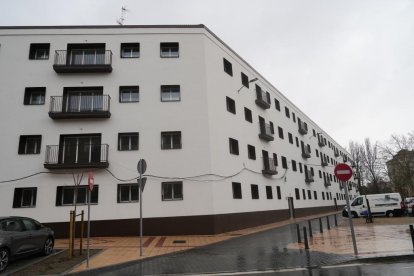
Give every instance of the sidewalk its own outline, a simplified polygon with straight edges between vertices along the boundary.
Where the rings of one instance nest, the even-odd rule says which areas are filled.
[[[296,243],[296,234],[294,224],[300,224],[300,230],[304,226],[308,226],[307,220],[323,216],[319,215],[280,222],[272,224],[215,235],[193,236],[176,236],[144,237],[143,248],[143,256],[139,257],[139,237],[119,237],[91,238],[91,248],[104,249],[101,253],[94,256],[90,261],[90,268],[96,268],[178,252],[226,241],[238,237],[270,230],[262,235],[274,238],[275,234],[281,236],[278,240],[280,251],[278,257],[286,255],[286,249],[303,252],[304,245]],[[414,222],[414,218],[382,218],[383,221],[374,218],[374,224],[367,224],[361,219],[354,219],[358,247],[360,253],[358,258],[365,257],[413,253],[411,239],[408,229],[408,224]],[[325,213],[324,216],[330,215],[331,230],[327,231],[326,220],[324,218],[324,232],[319,234],[319,223],[317,219],[312,221],[313,237],[309,242],[310,250],[306,253],[313,255],[313,261],[317,262],[319,257],[332,256],[329,260],[348,260],[354,258],[351,236],[347,221],[338,216],[339,227],[334,227],[333,213]],[[55,248],[68,248],[68,240],[56,240]],[[78,272],[86,269],[85,262],[71,271]],[[288,229],[284,226],[292,225]],[[288,259],[284,264],[290,263]]]

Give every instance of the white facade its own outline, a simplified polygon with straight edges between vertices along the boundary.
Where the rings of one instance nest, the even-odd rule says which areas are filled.
[[[288,212],[288,197],[292,197],[297,215],[331,209],[337,196],[337,205],[345,205],[344,190],[333,180],[330,186],[324,186],[324,179],[319,177],[319,170],[333,176],[334,163],[322,168],[320,157],[316,157],[316,149],[338,163],[344,162],[342,156],[335,156],[333,148],[346,155],[346,151],[248,64],[204,26],[132,26],[0,28],[0,108],[1,116],[0,127],[2,131],[0,153],[0,216],[16,215],[32,217],[44,223],[66,223],[73,205],[57,206],[57,186],[74,186],[73,176],[85,172],[81,185],[87,185],[87,171],[94,170],[95,184],[99,184],[98,203],[92,206],[92,219],[115,223],[120,220],[135,220],[139,215],[139,203],[118,203],[118,183],[136,183],[136,180],[122,181],[115,179],[110,173],[123,180],[137,178],[136,162],[143,157],[149,166],[145,173],[148,177],[143,200],[145,218],[158,219],[167,225],[165,218],[202,218],[227,215],[232,222],[232,214],[256,214],[259,218],[256,222],[246,222],[245,226],[261,223],[260,217],[265,211],[275,215],[274,221],[281,220],[277,216]],[[98,168],[44,169],[47,145],[59,145],[61,135],[88,134],[101,134],[101,144],[108,144],[107,169]],[[90,118],[52,119],[49,114],[52,96],[62,96],[69,87],[103,87],[103,94],[110,96],[110,118]],[[112,52],[111,72],[85,73],[59,73],[54,70],[55,50],[68,50],[68,44],[90,44],[105,43],[105,50]],[[36,205],[29,208],[14,207],[16,188],[37,187]],[[20,135],[41,135],[40,153],[36,154],[18,154]],[[118,133],[139,132],[139,150],[118,151]],[[179,200],[162,200],[162,182],[182,181],[183,198]],[[25,89],[30,87],[46,87],[45,103],[41,105],[24,104]],[[161,132],[181,131],[181,149],[161,149]],[[262,150],[267,150],[271,159],[274,152],[278,159],[277,174],[272,176],[262,174],[263,167]],[[139,86],[139,102],[123,103],[119,101],[120,86]],[[161,102],[161,85],[180,85],[180,101]],[[30,46],[37,43],[50,43],[49,59],[29,59]],[[258,115],[274,124],[274,141],[265,141],[259,138],[260,128]],[[270,93],[271,105],[269,109],[264,109],[256,104],[255,84]],[[165,58],[160,56],[160,43],[179,43],[179,57]],[[139,58],[121,58],[121,43],[139,43]],[[299,163],[314,168],[314,182],[306,184],[304,172],[299,172]],[[303,159],[301,147],[296,146],[296,138],[311,146],[311,158]],[[233,199],[232,181],[241,183],[242,199]],[[239,155],[234,155],[229,152],[229,137],[238,140]],[[313,130],[323,135],[332,146],[319,147],[317,135],[313,137]],[[308,125],[308,133],[302,136],[298,131],[298,117]],[[229,112],[226,107],[226,96],[235,101],[236,114]],[[248,159],[247,144],[255,146],[256,160]],[[250,79],[259,78],[242,89],[241,72]],[[252,199],[251,184],[258,184],[260,199]],[[223,58],[232,64],[232,76],[224,71]],[[244,107],[252,111],[252,123],[245,120]],[[267,199],[265,186],[271,186],[273,199]],[[5,182],[40,172],[47,172],[16,181]],[[288,170],[282,168],[282,156],[287,158]],[[182,225],[182,233],[191,232],[189,225]],[[278,126],[283,129],[284,139],[279,139]],[[292,170],[292,160],[297,161],[297,171]],[[332,199],[322,199],[322,193],[332,195]],[[275,97],[280,103],[280,112],[275,107]],[[299,188],[300,200],[296,199],[295,188]],[[289,143],[288,133],[293,134],[293,144]],[[276,189],[277,185],[282,193],[278,199]],[[285,115],[285,107],[289,108],[290,118]],[[353,187],[349,192],[354,197],[357,193]],[[306,201],[302,194],[303,188],[306,192]],[[87,209],[82,204],[77,210]],[[313,197],[308,199],[308,189]],[[294,123],[292,111],[297,119]]]

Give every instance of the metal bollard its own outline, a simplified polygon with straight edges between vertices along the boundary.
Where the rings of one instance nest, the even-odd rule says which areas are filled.
[[[320,229],[320,233],[323,233],[323,226],[321,217],[319,217],[319,223]]]
[[[337,214],[334,214],[334,217],[335,227],[338,227],[337,216]]]
[[[305,249],[308,250],[309,248],[308,240],[307,235],[307,230],[305,226],[303,228],[304,237]]]
[[[301,243],[301,237],[299,224],[296,224],[297,232],[297,237],[298,243]]]
[[[327,223],[327,229],[330,230],[330,227],[329,216],[326,217]]]
[[[309,237],[313,238],[312,227],[311,220],[308,220],[309,235]]]
[[[413,251],[414,249],[414,229],[413,225],[409,225],[410,229],[411,237],[413,245]]]

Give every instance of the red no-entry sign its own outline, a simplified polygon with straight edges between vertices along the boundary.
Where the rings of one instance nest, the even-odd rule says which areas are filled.
[[[348,165],[344,163],[337,164],[334,170],[334,173],[337,178],[342,181],[347,181],[351,178],[353,174],[352,172],[352,168]]]

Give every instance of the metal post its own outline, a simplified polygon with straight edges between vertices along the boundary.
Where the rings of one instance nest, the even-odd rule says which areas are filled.
[[[327,225],[327,229],[330,230],[330,225],[329,216],[326,216]]]
[[[87,257],[86,264],[87,268],[89,268],[90,250],[90,210],[91,192],[89,188],[88,191],[88,212],[87,217],[88,221],[87,226]]]
[[[413,245],[413,250],[414,248],[414,229],[413,225],[409,225],[410,229],[411,237]]]
[[[72,222],[72,237],[71,242],[72,252],[72,256],[74,256],[74,242],[76,238],[76,210],[74,210],[72,214],[73,221]]]
[[[308,220],[309,233],[309,237],[313,238],[311,237],[313,237],[312,228],[311,220]]]
[[[140,173],[138,189],[139,189],[139,193],[140,211],[140,256],[144,255],[143,254],[143,227],[142,210],[142,174]]]
[[[70,211],[70,215],[69,232],[69,258],[72,258],[73,254],[73,245],[72,247],[73,243],[72,244],[73,236],[73,211]]]
[[[323,228],[322,219],[323,218],[319,217],[319,223],[320,229],[320,233],[323,233]]]
[[[296,224],[297,236],[298,243],[301,243],[301,237],[299,224]]]
[[[347,207],[349,223],[351,231],[352,239],[353,243],[354,253],[356,255],[358,255],[357,244],[356,245],[356,240],[353,223],[352,219],[352,215],[350,205],[349,197],[348,193],[348,189],[349,188],[345,187],[345,192]]]
[[[335,227],[338,227],[337,216],[337,214],[334,214],[334,217]]]
[[[308,250],[309,248],[308,240],[307,235],[307,230],[305,226],[303,227],[304,237],[305,249]]]
[[[80,249],[79,255],[82,255],[83,248],[83,244],[84,228],[84,210],[82,210],[81,213],[81,222],[80,239],[80,247],[79,251]]]

